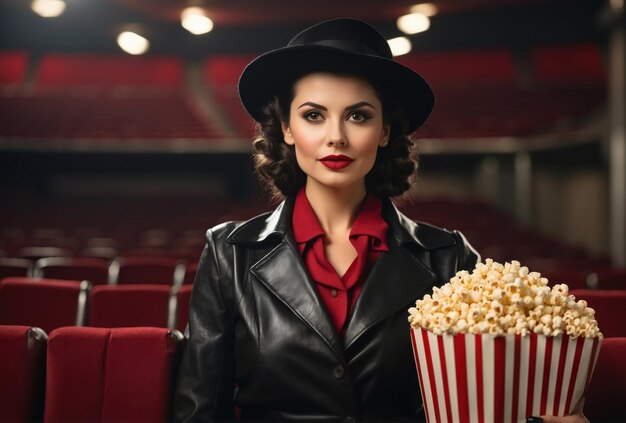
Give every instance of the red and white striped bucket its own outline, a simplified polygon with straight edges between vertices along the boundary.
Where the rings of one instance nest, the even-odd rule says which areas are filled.
[[[435,335],[425,330],[412,328],[410,332],[421,392],[427,419],[430,423],[461,422],[525,422],[527,416],[551,415],[562,416],[571,414],[586,391],[599,353],[601,338],[571,338],[567,335],[552,337],[534,334],[497,336],[469,334],[445,335]]]

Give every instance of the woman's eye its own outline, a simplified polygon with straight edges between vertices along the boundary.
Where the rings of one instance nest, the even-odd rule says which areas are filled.
[[[316,111],[311,111],[306,113],[305,112],[304,117],[305,119],[311,121],[317,121],[321,120],[322,116],[321,113],[320,113]]]
[[[362,112],[353,112],[349,114],[348,119],[354,122],[363,122],[370,119],[372,117],[368,114],[366,114]]]

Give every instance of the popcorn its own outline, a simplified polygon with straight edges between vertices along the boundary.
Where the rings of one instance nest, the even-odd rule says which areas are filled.
[[[547,279],[523,266],[517,260],[501,264],[488,259],[483,263],[478,263],[472,273],[460,271],[446,284],[439,288],[434,288],[432,295],[427,295],[409,310],[409,322],[414,329],[422,328],[437,335],[464,333],[501,335],[534,333],[548,336],[557,336],[564,333],[572,337],[584,337],[589,338],[602,337],[595,318],[595,311],[583,300],[576,301],[565,284],[558,284],[550,288]]]

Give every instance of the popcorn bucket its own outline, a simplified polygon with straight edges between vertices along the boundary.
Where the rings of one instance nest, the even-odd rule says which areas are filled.
[[[571,338],[566,335],[551,337],[536,334],[495,336],[471,334],[435,335],[425,330],[411,328],[410,330],[419,382],[427,420],[432,423],[459,422],[524,422],[527,416],[551,415],[562,416],[571,414],[582,398],[589,384],[601,346],[601,338]]]

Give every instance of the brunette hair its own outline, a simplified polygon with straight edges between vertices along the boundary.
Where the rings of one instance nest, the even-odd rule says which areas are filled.
[[[289,121],[290,104],[294,95],[292,85],[289,89],[274,96],[262,109],[262,117],[256,125],[257,133],[253,140],[254,151],[253,156],[255,173],[265,187],[276,200],[286,196],[295,195],[306,182],[306,175],[300,168],[296,160],[295,147],[287,144],[284,140],[281,123]],[[418,156],[413,142],[406,133],[406,118],[403,108],[391,93],[368,81],[377,93],[382,105],[383,113],[383,124],[390,124],[390,136],[388,144],[384,147],[379,148],[374,166],[365,177],[367,191],[381,197],[392,197],[402,195],[413,185],[418,167]]]

